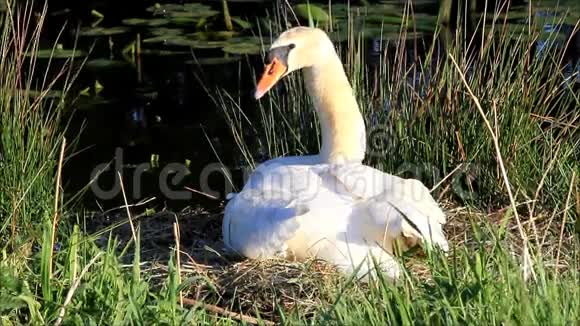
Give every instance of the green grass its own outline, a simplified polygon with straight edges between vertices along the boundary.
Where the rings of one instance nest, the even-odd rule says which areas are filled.
[[[141,258],[141,238],[146,238],[136,218],[134,235],[127,239],[110,238],[104,247],[97,244],[98,236],[114,232],[108,228],[95,235],[83,232],[82,211],[71,211],[61,190],[57,191],[60,154],[66,122],[64,116],[65,102],[42,95],[31,99],[31,89],[52,90],[52,82],[36,85],[30,72],[24,80],[19,72],[27,69],[37,50],[41,24],[26,42],[20,42],[22,26],[36,26],[30,22],[31,10],[3,15],[0,45],[0,119],[0,320],[2,325],[37,324],[62,324],[118,325],[131,324],[236,324],[236,320],[215,312],[215,306],[250,316],[260,315],[288,323],[367,324],[576,324],[580,317],[578,237],[573,228],[580,212],[578,112],[579,94],[563,84],[559,64],[561,56],[556,48],[545,49],[542,58],[534,58],[529,45],[536,31],[473,40],[473,56],[466,49],[469,40],[460,34],[447,37],[437,62],[435,47],[423,58],[406,58],[401,47],[390,47],[386,56],[392,61],[369,74],[365,67],[366,49],[361,39],[352,33],[341,53],[371,133],[388,136],[389,142],[380,147],[372,147],[367,163],[395,174],[428,164],[417,176],[431,186],[453,172],[436,190],[451,214],[448,229],[453,246],[448,258],[433,254],[423,259],[401,258],[409,268],[401,282],[392,285],[381,278],[367,287],[333,275],[325,278],[304,272],[299,278],[284,279],[268,293],[236,293],[230,280],[219,282],[225,275],[187,267],[182,254],[179,261],[173,249],[168,262],[160,267]],[[277,88],[261,100],[258,121],[245,120],[236,98],[220,91],[214,94],[249,165],[259,162],[244,139],[256,137],[266,157],[317,152],[319,144],[316,120],[298,73],[284,81],[288,95]],[[518,209],[517,214],[511,208],[491,135],[475,105],[476,98],[498,139],[499,147]],[[206,308],[192,309],[178,305],[180,293],[192,298],[199,289],[204,289]],[[75,72],[68,63],[62,67],[65,83],[64,98],[69,98]],[[316,293],[315,297],[292,298],[279,292],[299,283],[300,293]],[[430,80],[422,76],[412,85],[409,73],[432,66]],[[293,302],[302,307],[308,299],[313,302],[308,310],[283,309],[281,303]],[[275,306],[274,311],[260,310],[259,297],[266,297]],[[238,298],[246,296],[256,300],[254,307],[243,307]],[[466,80],[474,94],[470,95],[460,75],[470,65]],[[533,256],[528,260],[521,259],[524,243]],[[282,13],[272,21],[280,27],[288,15]],[[237,281],[249,277],[245,270],[234,275]],[[70,154],[72,140],[66,140],[65,157]],[[392,104],[388,114],[381,110],[387,102]],[[530,262],[532,273],[521,265]],[[434,176],[433,167],[441,172]],[[520,227],[527,240],[521,238]]]
[[[491,324],[500,323],[525,325],[534,324],[574,324],[578,317],[578,305],[580,298],[578,291],[573,290],[578,279],[577,269],[569,273],[541,275],[537,281],[526,283],[521,276],[521,271],[511,258],[506,256],[506,249],[498,242],[489,252],[480,247],[470,250],[460,249],[454,266],[448,266],[444,260],[435,260],[432,265],[433,271],[433,282],[425,283],[419,279],[411,277],[401,286],[395,287],[383,282],[367,291],[357,289],[351,290],[333,307],[323,315],[320,319],[346,323],[399,324],[408,325],[417,323],[422,324]]]
[[[525,30],[499,36],[492,40],[472,39],[459,33],[455,38],[441,29],[441,41],[427,51],[424,57],[409,58],[401,54],[411,46],[384,42],[390,49],[381,55],[388,57],[371,71],[363,64],[368,54],[367,49],[360,36],[351,34],[346,45],[344,63],[366,120],[368,140],[367,163],[392,172],[417,167],[414,175],[430,185],[436,184],[461,164],[463,168],[454,176],[457,182],[466,182],[460,178],[470,173],[476,179],[468,194],[457,191],[454,199],[481,207],[505,204],[508,200],[498,168],[492,139],[476,109],[473,101],[448,55],[453,55],[463,72],[470,65],[469,85],[479,99],[487,118],[498,132],[502,155],[520,202],[534,198],[538,185],[542,183],[540,203],[552,207],[564,199],[572,171],[578,170],[580,135],[577,126],[580,114],[572,108],[580,106],[580,96],[564,83],[560,65],[561,55],[555,47],[545,48],[542,58],[535,58],[529,42],[539,36],[538,31]],[[260,102],[260,121],[249,121],[241,115],[239,106],[230,95],[222,92],[215,96],[239,141],[240,150],[250,163],[254,163],[245,139],[259,138],[261,151],[270,157],[317,152],[319,135],[316,117],[301,81],[301,75],[297,73],[283,80],[285,92],[278,88]],[[412,75],[419,71],[430,71],[416,78]],[[380,146],[373,144],[373,140],[386,140]],[[418,40],[418,47],[431,40]],[[504,26],[496,25],[495,30],[501,30]],[[558,36],[548,35],[548,41]],[[390,108],[387,114],[384,109],[387,104]]]

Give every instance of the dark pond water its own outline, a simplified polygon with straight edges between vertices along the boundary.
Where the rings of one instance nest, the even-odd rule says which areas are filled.
[[[109,162],[116,169],[101,173],[97,183],[100,190],[87,190],[83,202],[90,208],[107,208],[123,205],[120,188],[114,184],[116,170],[122,170],[128,201],[133,203],[146,198],[157,197],[150,205],[167,206],[178,209],[188,205],[200,205],[207,208],[217,207],[224,196],[224,176],[218,172],[211,173],[209,179],[203,175],[216,170],[222,162],[234,175],[235,182],[240,185],[241,172],[233,168],[239,163],[240,157],[226,121],[204,88],[221,87],[240,99],[240,104],[251,119],[257,106],[252,98],[254,73],[262,70],[262,61],[258,39],[250,37],[260,31],[267,33],[268,18],[287,2],[257,1],[228,1],[230,14],[234,17],[233,26],[239,35],[198,33],[224,30],[222,1],[180,2],[160,2],[142,0],[124,1],[103,0],[95,1],[72,1],[50,1],[44,37],[47,47],[52,45],[66,22],[59,41],[65,49],[72,48],[76,42],[78,48],[90,52],[88,61],[78,78],[75,91],[91,88],[75,107],[74,117],[69,132],[69,140],[78,136],[77,154],[70,158],[64,170],[64,179],[66,190],[72,194],[87,185],[93,172]],[[415,1],[414,11],[430,22],[436,17],[438,9],[437,1]],[[163,173],[187,164],[190,173],[173,186],[171,176],[163,178]],[[525,2],[512,1],[510,24],[520,24],[518,13],[528,13]],[[218,192],[218,201],[182,188],[202,189],[205,180]],[[142,42],[138,61],[127,49],[136,39],[138,34]],[[404,1],[384,1],[380,5],[402,11]],[[536,15],[549,15],[556,2],[550,1]],[[578,13],[576,1],[559,1],[563,8],[570,7]],[[175,193],[170,196],[159,182],[160,175]],[[571,55],[577,63],[579,42],[576,36],[576,48]],[[369,32],[369,47],[373,47],[372,36]],[[572,25],[567,25],[563,32],[571,31]],[[96,81],[99,94],[95,94]]]

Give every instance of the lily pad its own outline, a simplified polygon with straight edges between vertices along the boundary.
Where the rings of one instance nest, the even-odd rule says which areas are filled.
[[[343,17],[343,18],[347,17],[350,13],[363,12],[364,12],[364,7],[356,6],[351,6],[344,4],[332,4],[329,9],[332,14],[332,18],[339,17]]]
[[[269,44],[268,40],[253,36],[239,36],[241,37],[236,37],[229,40],[229,43],[253,43],[259,45],[265,44]]]
[[[113,60],[102,58],[98,58],[86,62],[86,67],[92,69],[112,69],[122,67],[128,65],[128,63],[124,61],[118,60]]]
[[[403,17],[397,16],[389,16],[377,14],[378,15],[372,14],[374,15],[368,15],[363,18],[366,23],[377,24],[386,24],[399,25],[403,24]]]
[[[122,22],[124,25],[137,26],[145,26],[154,27],[166,25],[170,23],[170,20],[165,18],[152,18],[148,19],[142,18],[130,18],[126,19],[123,19]]]
[[[567,35],[561,32],[561,25],[555,25],[551,26],[545,25],[543,26],[531,25],[532,31],[529,35],[529,25],[525,24],[507,24],[505,31],[503,26],[495,26],[495,34],[500,35],[505,32],[507,36],[513,39],[526,38],[524,39],[536,40],[536,39],[545,41],[548,40],[552,40],[558,42],[563,42],[567,40]],[[487,24],[485,29],[491,30],[492,26],[491,24]]]
[[[327,11],[320,7],[316,5],[310,4],[299,4],[294,6],[294,9],[297,15],[305,19],[309,19],[311,17],[313,21],[322,22],[327,22],[330,20],[330,16],[328,15]]]
[[[82,50],[74,49],[55,49],[40,49],[35,53],[29,52],[25,55],[29,57],[34,55],[38,58],[43,59],[51,59],[49,58],[58,59],[64,59],[73,58],[84,57],[88,54]]]
[[[390,16],[402,16],[403,14],[403,10],[404,6],[402,6],[399,4],[391,4],[384,3],[380,4],[374,4],[364,7],[366,11],[367,14],[380,14]],[[415,17],[418,13],[414,13]]]
[[[343,4],[333,4],[330,6],[323,6],[324,10],[332,14],[332,18],[345,19],[348,17],[358,16],[362,17],[370,15],[382,16],[401,17],[403,14],[403,8],[397,2],[396,4],[390,3],[380,3],[366,6],[355,6]]]
[[[388,22],[372,21],[364,21],[359,24],[355,25],[364,30],[368,29],[383,30],[383,33],[390,32],[397,32],[401,31],[403,27],[401,23],[396,23],[392,24]],[[346,24],[349,24],[345,22],[346,25],[341,26],[341,29],[347,30],[349,26]]]
[[[415,14],[415,17],[409,17],[407,22],[407,28],[410,29],[416,28],[417,30],[428,31],[433,31],[437,25],[437,21],[438,17],[436,16],[424,14]]]
[[[31,90],[25,91],[27,90],[22,90],[20,91],[26,92],[27,95],[32,98],[39,98],[39,97],[43,99],[56,99],[61,98],[65,95],[64,94],[62,90],[51,90],[47,91]]]
[[[408,32],[404,34],[397,32],[391,32],[384,30],[379,27],[377,28],[366,28],[362,31],[361,31],[364,37],[374,39],[379,39],[385,41],[397,41],[402,39],[406,40],[410,40],[420,38],[424,34],[420,32]]]
[[[233,43],[235,44],[230,44],[224,47],[223,48],[222,50],[227,53],[243,55],[243,54],[256,55],[261,53],[262,52],[262,48],[259,44],[253,43]]]
[[[200,3],[192,3],[182,4],[172,3],[162,4],[156,3],[156,4],[147,8],[146,11],[151,12],[155,14],[166,14],[171,12],[184,11],[204,11],[211,10],[211,7]]]
[[[239,32],[233,31],[209,31],[207,32],[196,32],[190,35],[196,38],[194,39],[205,41],[224,40],[228,40],[239,34]]]
[[[177,35],[167,34],[165,35],[161,35],[145,39],[142,42],[145,44],[150,44],[167,43],[168,40],[178,39],[182,39],[185,37],[181,35]]]
[[[196,22],[201,19],[211,17],[219,14],[219,12],[206,5],[198,3],[178,4],[170,3],[168,4],[156,4],[146,9],[147,11],[151,12],[155,15],[161,15],[170,19],[172,23],[179,24],[190,24]]]
[[[571,14],[560,13],[553,17],[547,16],[537,16],[532,19],[533,23],[540,27],[547,25],[561,25],[565,24],[573,26],[578,23],[578,17]],[[527,19],[521,19],[519,22],[526,23],[530,20],[526,18]],[[580,13],[580,8],[576,11]]]
[[[190,56],[192,52],[188,51],[176,51],[170,50],[154,49],[150,49],[142,48],[140,54],[143,56],[151,56],[160,57],[177,56],[186,55]]]
[[[149,33],[155,36],[165,36],[169,35],[170,36],[181,35],[185,32],[184,31],[183,29],[175,28],[169,28],[160,27],[160,28],[149,29]]]
[[[177,25],[195,25],[198,23],[199,19],[204,19],[202,18],[182,17],[171,17],[170,20],[172,24]]]
[[[231,17],[231,20],[241,28],[244,29],[248,29],[252,27],[252,24],[249,22],[238,17]]]
[[[526,6],[526,10],[515,9],[513,6],[508,13],[502,12],[497,14],[492,12],[480,12],[474,13],[474,18],[481,19],[486,18],[486,23],[494,21],[501,22],[505,20],[511,21],[513,20],[524,19],[529,17],[529,15]]]
[[[102,27],[93,27],[81,29],[82,30],[78,33],[82,36],[108,36],[120,34],[123,34],[129,31],[129,27],[118,26],[116,27],[108,27],[110,28]]]
[[[535,16],[540,17],[561,17],[565,15],[571,16],[577,20],[578,18],[578,13],[580,9],[580,3],[577,1],[569,1],[553,0],[551,1],[545,0],[543,1],[535,2],[532,5],[533,12]],[[525,11],[527,13],[527,5]]]
[[[194,19],[205,18],[217,15],[219,12],[214,10],[208,9],[207,10],[185,11],[178,11],[170,12],[166,15],[171,18],[180,18],[178,17],[186,18],[190,18]]]

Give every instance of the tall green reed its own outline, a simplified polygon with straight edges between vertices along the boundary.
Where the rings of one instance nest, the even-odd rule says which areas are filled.
[[[64,100],[74,77],[70,73],[70,61],[62,64],[55,79],[51,80],[35,71],[38,65],[36,53],[39,48],[39,40],[46,13],[46,6],[36,18],[30,3],[12,3],[2,19],[2,34],[0,38],[0,74],[4,77],[0,81],[0,141],[0,182],[3,188],[0,194],[0,238],[4,247],[7,241],[15,243],[25,239],[39,230],[43,221],[52,220],[55,213],[55,178],[59,161],[59,150],[63,141],[63,118]],[[64,80],[63,96],[56,100],[48,95],[58,79]],[[56,206],[58,208],[59,197]]]
[[[555,216],[575,211],[561,202],[570,186],[570,173],[579,166],[573,150],[578,142],[573,124],[577,124],[577,113],[565,111],[567,106],[578,104],[578,97],[562,84],[561,69],[556,63],[561,56],[556,48],[546,48],[540,60],[532,55],[531,42],[538,34],[531,31],[498,35],[495,39],[482,34],[481,42],[470,42],[471,38],[460,33],[445,36],[447,41],[431,45],[424,56],[406,56],[407,43],[387,39],[383,42],[395,45],[382,51],[377,66],[367,66],[368,44],[352,28],[340,50],[369,129],[369,136],[387,136],[385,146],[372,147],[367,162],[388,172],[399,173],[411,164],[431,164],[445,175],[460,165],[477,164],[481,168],[468,173],[478,194],[473,203],[484,207],[486,201],[499,205],[505,198],[491,141],[447,53],[451,53],[467,73],[469,85],[480,99],[488,117],[500,135],[501,149],[520,200],[540,194],[541,203],[556,204]],[[51,103],[47,97],[31,97],[32,77],[23,80],[18,73],[27,62],[35,64],[35,56],[24,56],[38,48],[38,25],[34,25],[31,11],[23,10],[25,19],[18,26],[14,11],[3,19],[0,72],[6,77],[0,81],[1,137],[0,183],[4,187],[0,193],[1,248],[0,273],[0,322],[24,320],[33,324],[60,323],[93,323],[114,324],[164,322],[173,324],[231,322],[219,319],[202,310],[188,311],[176,305],[178,294],[191,280],[180,281],[174,255],[161,282],[156,271],[149,271],[137,253],[127,265],[125,257],[131,245],[138,254],[140,248],[139,226],[134,242],[122,244],[112,237],[104,249],[97,246],[92,238],[81,234],[79,227],[59,228],[60,251],[53,251],[54,201],[62,133],[62,101]],[[569,322],[577,313],[579,293],[567,290],[574,288],[578,267],[572,264],[568,275],[541,273],[531,286],[521,278],[520,267],[511,258],[505,243],[489,236],[475,241],[479,245],[492,243],[494,248],[481,247],[458,253],[454,265],[431,257],[434,284],[410,277],[402,286],[380,283],[369,292],[358,287],[345,287],[346,295],[332,305],[321,307],[314,319],[351,324],[370,321],[409,324],[417,319],[434,322],[484,322],[512,320],[516,323]],[[215,96],[248,163],[261,161],[245,139],[257,136],[265,157],[312,153],[318,150],[319,129],[299,74],[294,74],[259,102],[259,120],[253,121],[245,116],[239,99],[220,91]],[[281,10],[274,18],[272,37],[288,26],[292,13]],[[30,42],[23,42],[21,31],[26,26],[36,26]],[[429,168],[422,178],[428,183],[437,183]],[[466,50],[470,44],[482,44],[473,55]],[[34,243],[42,248],[41,253],[31,253]],[[454,188],[454,183],[446,183],[439,189]],[[413,71],[425,71],[430,74],[413,75]],[[473,192],[459,198],[469,200]],[[51,82],[40,89],[50,90]]]
[[[40,35],[46,14],[46,6],[42,7],[39,15],[35,15],[32,4],[28,2],[8,2],[8,9],[1,16],[0,55],[0,105],[0,182],[2,186],[0,193],[0,248],[3,253],[1,271],[3,277],[21,285],[6,292],[7,288],[0,289],[5,299],[14,301],[14,309],[24,302],[30,311],[31,322],[42,322],[39,305],[26,278],[21,275],[28,271],[27,260],[31,258],[35,247],[41,247],[39,266],[40,280],[36,280],[41,287],[45,299],[50,299],[53,246],[56,225],[52,222],[58,219],[60,198],[56,180],[57,169],[59,165],[59,149],[64,141],[62,123],[64,100],[73,76],[67,75],[69,64],[62,65],[55,80],[49,80],[47,75],[40,75],[36,72]],[[63,97],[56,100],[48,96],[56,80],[61,77],[65,78]]]
[[[179,273],[172,256],[165,280],[155,280],[155,273],[145,270],[140,254],[140,232],[138,226],[133,240],[123,244],[116,238],[110,237],[104,249],[97,245],[96,236],[84,234],[77,222],[83,212],[70,212],[63,205],[63,192],[60,188],[59,169],[66,160],[61,157],[62,144],[66,145],[66,154],[74,140],[64,139],[64,133],[67,127],[68,106],[73,98],[73,85],[79,70],[72,58],[63,62],[50,59],[44,73],[37,68],[41,65],[37,56],[47,5],[37,15],[30,2],[10,2],[8,12],[0,18],[2,32],[0,39],[0,108],[0,252],[0,325],[27,324],[37,325],[90,323],[121,324],[137,323],[142,324],[159,321],[171,324],[211,322],[216,318],[198,310],[187,310],[176,306],[176,298],[181,288]],[[56,100],[49,94],[59,82],[61,96]],[[48,77],[52,68],[56,68],[56,78]]]
[[[341,297],[315,317],[316,321],[322,323],[353,324],[394,324],[401,325],[428,324],[466,324],[470,325],[503,323],[514,324],[573,324],[577,318],[580,299],[580,293],[575,285],[578,275],[578,256],[574,254],[571,266],[566,272],[557,272],[551,265],[539,263],[534,267],[538,272],[538,279],[534,281],[523,279],[521,272],[521,267],[508,250],[509,244],[503,239],[497,237],[498,231],[490,222],[472,226],[477,229],[476,238],[473,245],[458,247],[453,251],[449,260],[439,256],[428,257],[429,277],[428,281],[415,270],[407,269],[401,281],[395,284],[387,281],[379,274],[374,284],[368,287],[359,287],[346,284],[340,288]]]
[[[518,201],[553,207],[563,202],[573,170],[578,169],[578,114],[579,95],[565,78],[562,49],[556,46],[557,33],[545,34],[531,21],[529,29],[508,28],[506,22],[494,20],[483,28],[480,21],[475,32],[468,35],[460,28],[454,31],[436,26],[434,33],[417,38],[407,36],[415,30],[412,10],[407,7],[404,12],[399,38],[394,39],[385,31],[385,38],[378,37],[373,40],[380,50],[371,52],[369,42],[360,31],[360,21],[352,12],[348,17],[346,41],[336,44],[367,124],[367,163],[388,172],[421,179],[430,187],[438,185],[435,193],[463,204],[487,208],[504,206],[508,200],[495,155],[493,142],[450,57],[455,57],[470,86],[481,101],[485,114],[499,136],[502,156]],[[318,152],[319,144],[318,122],[299,74],[295,73],[287,77],[258,103],[258,120],[251,121],[243,114],[239,101],[223,91],[213,93],[226,117],[244,159],[251,166],[265,159],[282,155],[300,155]],[[289,8],[281,8],[272,18],[271,35],[264,35],[265,43],[288,27],[297,25]],[[258,138],[258,151],[247,144],[246,137]],[[547,40],[540,53],[538,41],[541,37]]]

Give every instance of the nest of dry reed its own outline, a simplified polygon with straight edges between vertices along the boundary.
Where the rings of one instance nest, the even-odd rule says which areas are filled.
[[[278,321],[281,308],[285,314],[293,311],[300,312],[300,316],[307,317],[328,298],[320,290],[336,282],[338,274],[334,267],[319,260],[298,263],[280,259],[273,259],[258,261],[245,259],[226,250],[221,237],[222,209],[217,212],[210,212],[200,209],[187,208],[179,213],[164,211],[148,216],[133,217],[133,223],[140,235],[141,243],[141,260],[146,263],[154,276],[151,280],[160,284],[166,280],[170,256],[177,251],[176,233],[179,237],[180,262],[179,267],[181,280],[188,283],[187,289],[182,292],[185,304],[194,305],[201,305],[206,309],[224,317],[231,317],[252,323],[257,315],[266,320]],[[129,223],[114,225],[127,218],[123,210],[97,215],[90,228],[92,232],[111,227],[111,232],[103,233],[98,242],[104,246],[111,235],[119,241],[119,252],[126,242],[132,240],[132,232]],[[126,254],[123,258],[124,263],[132,263],[133,254]]]
[[[148,216],[141,216],[135,223],[141,235],[141,259],[147,262],[156,273],[158,281],[165,281],[168,269],[167,264],[171,254],[175,252],[178,238],[180,255],[179,266],[181,280],[187,282],[187,288],[183,293],[183,304],[200,306],[221,316],[255,323],[254,315],[272,321],[279,321],[280,313],[278,309],[282,308],[285,315],[299,311],[302,318],[307,318],[322,304],[330,302],[331,298],[322,290],[335,288],[340,281],[340,276],[334,267],[321,261],[314,260],[301,263],[277,259],[258,261],[244,259],[225,250],[221,236],[222,207],[215,212],[189,208],[179,212],[164,211]],[[572,257],[574,245],[573,235],[564,235],[558,223],[552,223],[549,216],[540,215],[533,218],[523,218],[521,225],[532,243],[540,244],[545,254],[545,261],[558,261],[554,267],[567,270]],[[507,212],[503,210],[487,214],[445,204],[448,220],[445,229],[451,246],[466,246],[473,249],[480,248],[481,240],[476,239],[472,225],[502,225]],[[506,241],[514,255],[519,256],[522,252],[522,241],[516,220],[510,219],[504,226]],[[405,264],[418,277],[427,281],[430,277],[430,271],[421,257],[408,259]],[[115,216],[102,214],[93,227],[97,230],[119,220],[125,219],[124,210],[118,210]],[[112,233],[122,241],[130,241],[132,232],[126,223],[115,228]],[[492,246],[491,242],[484,246],[487,250]],[[100,241],[106,241],[109,232]]]

